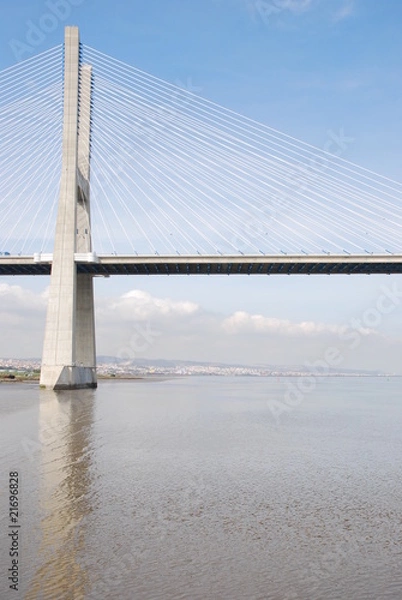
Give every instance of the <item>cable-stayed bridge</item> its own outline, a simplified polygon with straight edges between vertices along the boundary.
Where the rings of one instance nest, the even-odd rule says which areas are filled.
[[[93,276],[121,274],[348,274],[401,273],[402,185],[351,163],[330,152],[316,148],[217,105],[182,88],[163,81],[79,43],[78,28],[67,27],[65,43],[0,73],[0,275],[52,275],[45,337],[41,382],[45,387],[64,388],[96,386]]]

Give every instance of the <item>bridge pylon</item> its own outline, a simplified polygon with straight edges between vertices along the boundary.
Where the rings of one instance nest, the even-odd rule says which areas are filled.
[[[92,74],[90,65],[80,65],[80,51],[79,32],[77,27],[66,27],[64,50],[64,112],[63,127],[62,168],[53,258],[41,370],[40,385],[50,389],[71,389],[97,387],[96,368],[93,282],[93,275],[77,273],[75,253],[91,253],[90,190],[91,82]]]

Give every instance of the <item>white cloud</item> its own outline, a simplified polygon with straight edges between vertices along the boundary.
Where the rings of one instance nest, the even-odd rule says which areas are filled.
[[[0,357],[30,357],[35,358],[40,356],[42,348],[47,300],[47,290],[39,294],[18,285],[10,285],[6,283],[0,283],[0,321],[1,325],[0,346]]]
[[[27,289],[17,285],[10,285],[6,283],[0,283],[0,303],[2,311],[10,311],[14,313],[20,313],[20,311],[44,311],[47,304],[47,300],[48,290],[47,290],[41,294],[37,294]]]
[[[333,334],[338,335],[342,332],[344,328],[337,326],[306,321],[298,323],[292,323],[291,321],[258,315],[253,315],[239,310],[222,322],[222,328],[227,334],[249,333],[276,334],[288,336],[297,335],[307,336],[325,334]]]
[[[103,307],[103,312],[112,310],[116,318],[117,314],[120,318],[132,320],[146,320],[161,317],[177,317],[193,315],[199,311],[199,306],[194,303],[186,301],[175,301],[169,298],[160,298],[151,296],[149,293],[141,290],[132,290],[124,294],[119,298],[110,302]]]
[[[114,298],[98,296],[96,303],[97,352],[102,355],[156,358],[244,364],[295,365],[322,357],[328,347],[336,346],[345,358],[342,367],[367,368],[400,371],[399,361],[401,342],[395,336],[395,330],[383,336],[382,323],[378,331],[369,328],[359,329],[360,342],[358,348],[352,348],[351,325],[344,326],[310,320],[295,321],[242,311],[235,311],[229,316],[205,310],[197,303],[153,295],[146,291],[135,289]],[[0,285],[0,318],[1,322],[0,357],[41,357],[47,301],[47,290],[41,293],[6,283]],[[347,331],[349,337],[341,335]]]

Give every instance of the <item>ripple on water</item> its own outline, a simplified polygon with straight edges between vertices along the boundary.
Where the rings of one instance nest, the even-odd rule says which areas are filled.
[[[400,572],[402,468],[396,457],[401,456],[399,385],[383,389],[379,382],[355,381],[318,382],[317,391],[279,425],[272,419],[266,399],[281,392],[280,383],[271,380],[196,378],[178,382],[101,384],[96,392],[42,398],[37,391],[24,392],[14,406],[4,395],[0,463],[3,473],[8,469],[10,455],[24,474],[24,556],[26,572],[24,598],[52,600],[88,599],[157,600],[254,599],[269,600],[396,599],[402,597],[402,584]],[[18,434],[40,442],[35,452],[28,456],[21,446],[12,441]],[[382,394],[381,406],[374,402]]]

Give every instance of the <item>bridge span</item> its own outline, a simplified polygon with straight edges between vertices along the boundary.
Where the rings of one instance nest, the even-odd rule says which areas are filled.
[[[124,275],[232,275],[240,274],[255,275],[320,275],[395,274],[402,273],[402,255],[376,255],[372,254],[358,255],[234,255],[164,255],[99,255],[92,254],[75,254],[77,273],[99,276]],[[30,256],[8,256],[0,257],[0,275],[51,275],[52,255],[37,255]]]

